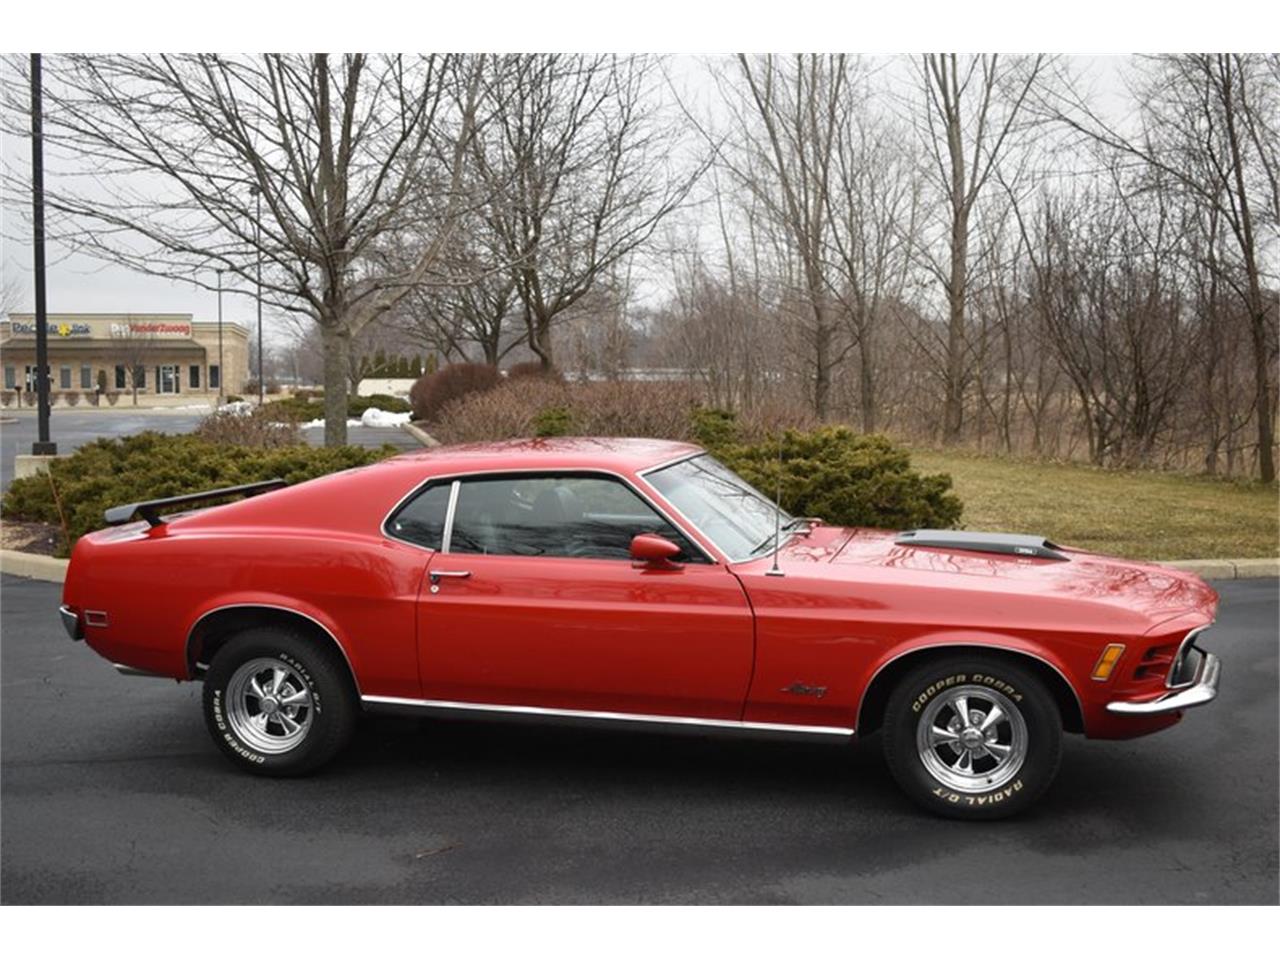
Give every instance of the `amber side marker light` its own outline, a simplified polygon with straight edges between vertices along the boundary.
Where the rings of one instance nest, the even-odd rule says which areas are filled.
[[[1116,664],[1125,650],[1125,644],[1108,644],[1104,649],[1092,673],[1093,679],[1100,681],[1108,680]]]

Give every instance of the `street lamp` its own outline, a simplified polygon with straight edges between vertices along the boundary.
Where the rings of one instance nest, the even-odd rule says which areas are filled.
[[[256,206],[255,227],[255,244],[257,252],[257,330],[259,405],[264,403],[265,395],[262,311],[262,261],[261,238],[261,189],[255,184],[250,187],[251,195],[255,197]]]
[[[222,405],[225,391],[223,386],[224,382],[225,370],[223,358],[223,320],[222,297],[222,269],[217,269],[217,276],[218,359],[219,380],[218,391],[218,401],[220,406]]]
[[[34,271],[36,338],[37,439],[32,446],[32,455],[57,455],[56,444],[50,440],[50,407],[48,365],[43,172],[42,104],[41,54],[30,54],[31,82],[32,180]]]

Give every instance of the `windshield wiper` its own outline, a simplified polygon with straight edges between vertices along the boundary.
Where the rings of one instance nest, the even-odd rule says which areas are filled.
[[[805,518],[793,518],[780,526],[778,534],[787,532],[801,524],[810,522]],[[775,537],[775,533],[770,533],[770,535],[752,549],[750,554],[754,555],[772,543]]]

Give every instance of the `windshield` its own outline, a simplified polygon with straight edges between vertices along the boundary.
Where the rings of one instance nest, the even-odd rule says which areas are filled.
[[[709,455],[704,454],[646,474],[646,479],[673,505],[726,555],[736,561],[760,555],[772,547],[777,519],[773,503],[744,480]],[[793,520],[783,511],[780,522],[784,528]]]

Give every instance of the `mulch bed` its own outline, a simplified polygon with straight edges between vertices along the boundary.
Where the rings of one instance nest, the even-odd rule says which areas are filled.
[[[55,556],[62,542],[62,530],[55,525],[35,522],[16,521],[5,519],[0,525],[0,547],[47,556]]]

